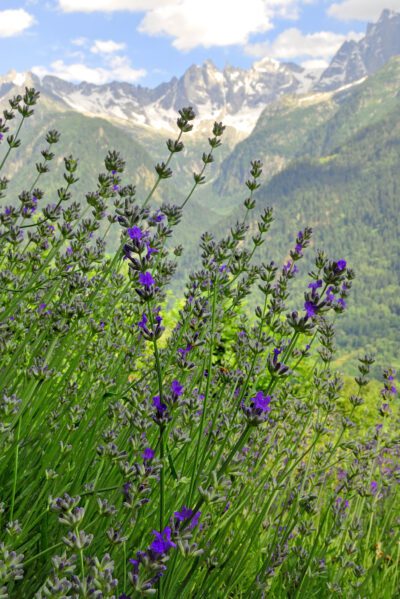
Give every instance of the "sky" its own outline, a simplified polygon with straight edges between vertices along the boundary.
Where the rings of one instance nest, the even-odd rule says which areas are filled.
[[[86,81],[97,84],[118,80],[153,87],[176,76],[181,76],[188,67],[211,59],[220,70],[228,65],[250,69],[253,62],[268,57],[283,61],[291,61],[312,68],[324,68],[345,39],[361,39],[369,22],[377,21],[383,9],[400,10],[400,0],[44,0],[0,0],[0,76],[12,70],[19,72],[31,71],[40,76],[51,74],[73,82]]]

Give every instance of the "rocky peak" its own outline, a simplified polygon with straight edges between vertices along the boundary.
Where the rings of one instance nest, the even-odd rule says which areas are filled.
[[[328,68],[323,72],[319,81],[314,88],[319,91],[329,91],[358,80],[363,77],[374,73],[388,62],[393,56],[400,55],[400,12],[385,9],[376,23],[368,25],[365,37],[358,42],[346,40],[333,58]]]

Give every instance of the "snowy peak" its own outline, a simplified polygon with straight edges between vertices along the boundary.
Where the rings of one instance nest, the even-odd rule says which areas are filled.
[[[98,85],[83,82],[76,85],[53,76],[46,76],[35,85],[42,93],[82,113],[127,121],[131,124],[167,131],[175,130],[178,109],[188,105],[193,107],[201,124],[216,120],[223,120],[229,126],[235,129],[239,137],[247,136],[254,127],[259,116],[266,105],[289,93],[304,93],[310,90],[316,79],[315,74],[291,63],[280,63],[269,58],[265,58],[254,63],[249,70],[227,66],[222,70],[218,69],[212,61],[208,60],[201,65],[191,65],[179,79],[175,77],[153,89],[120,82]]]
[[[333,58],[330,65],[323,73],[315,88],[319,91],[329,91],[358,80],[363,77],[373,74],[387,63],[393,56],[400,55],[400,13],[390,10],[384,10],[376,24],[368,24],[366,34],[359,42],[351,41],[345,42]]]

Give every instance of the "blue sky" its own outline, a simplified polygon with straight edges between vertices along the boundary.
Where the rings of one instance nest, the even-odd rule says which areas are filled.
[[[199,64],[210,58],[221,69],[227,64],[247,68],[256,60],[269,56],[279,60],[294,61],[308,66],[323,67],[345,39],[359,39],[365,30],[366,22],[377,20],[384,7],[400,11],[400,0],[133,0],[0,0],[0,75],[12,70],[19,72],[32,70],[41,76],[50,73],[71,81],[85,80],[95,83],[104,83],[117,79],[152,87],[175,76],[180,76],[192,63]]]

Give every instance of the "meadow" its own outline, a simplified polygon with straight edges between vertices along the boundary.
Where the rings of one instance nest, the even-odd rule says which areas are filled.
[[[130,599],[151,595],[161,598],[392,598],[400,596],[399,412],[395,370],[388,363],[379,383],[368,380],[375,356],[359,356],[355,380],[344,379],[335,365],[335,330],[348,306],[356,265],[349,265],[345,257],[317,251],[302,294],[293,298],[293,287],[312,238],[311,227],[293,231],[293,243],[283,264],[258,259],[261,246],[268,255],[268,238],[273,235],[273,209],[265,208],[258,217],[257,231],[249,232],[249,218],[254,213],[263,169],[260,160],[251,161],[240,219],[220,240],[205,231],[200,243],[201,267],[189,275],[184,292],[171,309],[168,290],[185,248],[174,244],[174,232],[198,187],[203,184],[223,139],[224,125],[215,123],[203,153],[201,170],[193,174],[185,200],[179,205],[153,202],[156,189],[160,194],[196,117],[189,106],[178,113],[176,139],[168,139],[166,158],[155,166],[155,183],[146,198],[136,197],[136,188],[124,179],[124,158],[110,147],[95,189],[83,199],[73,195],[83,157],[65,156],[63,178],[55,199],[45,197],[46,175],[54,166],[60,132],[50,129],[31,177],[15,203],[7,204],[8,180],[0,174],[1,316],[0,476],[1,490],[0,598],[67,598]],[[13,152],[23,141],[24,122],[33,117],[39,93],[27,88],[24,95],[11,98],[0,122],[0,170],[13,159]],[[118,233],[121,247],[111,256],[106,252],[106,236]],[[255,289],[263,301],[252,311],[247,303]],[[294,301],[298,310],[287,311]]]

